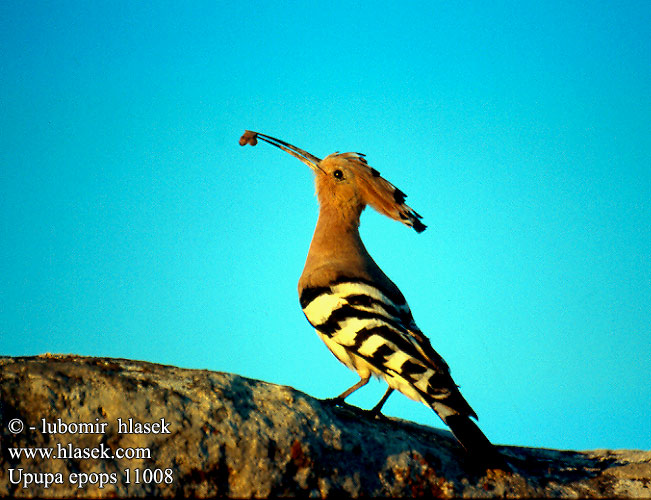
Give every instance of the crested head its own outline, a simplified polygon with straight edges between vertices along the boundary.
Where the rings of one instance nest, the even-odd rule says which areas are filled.
[[[418,232],[422,232],[426,227],[420,220],[421,216],[405,204],[406,195],[392,184],[382,177],[377,170],[369,166],[363,154],[359,153],[348,152],[331,154],[322,160],[319,165],[319,171],[315,172],[316,191],[321,206],[331,204],[342,206],[350,206],[356,208],[361,212],[366,205],[370,206],[380,213],[413,228]]]
[[[406,194],[382,177],[378,171],[369,166],[363,154],[350,152],[332,154],[321,160],[307,152],[278,139],[247,130],[240,140],[241,145],[254,144],[260,139],[277,147],[296,157],[311,168],[315,175],[316,190],[319,203],[322,209],[334,208],[353,217],[358,217],[367,204],[380,213],[413,228],[420,233],[427,227],[421,222],[421,216],[405,203]]]

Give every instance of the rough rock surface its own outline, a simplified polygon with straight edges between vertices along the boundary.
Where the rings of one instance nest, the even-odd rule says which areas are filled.
[[[651,497],[651,452],[606,450],[582,452],[512,447],[500,447],[515,471],[474,471],[449,433],[397,419],[375,420],[353,410],[332,406],[289,387],[280,386],[225,373],[185,369],[131,360],[46,355],[20,358],[0,357],[0,422],[1,442],[0,495],[60,497],[186,496],[203,497],[219,495],[236,497],[297,496],[395,496],[474,497],[509,496],[582,497]],[[35,451],[37,457],[15,456],[19,448]],[[118,426],[129,422],[132,418],[132,429]],[[51,448],[51,458],[39,455]],[[139,429],[137,423],[157,424]],[[126,433],[140,429],[150,433]],[[129,456],[116,458],[124,450]]]

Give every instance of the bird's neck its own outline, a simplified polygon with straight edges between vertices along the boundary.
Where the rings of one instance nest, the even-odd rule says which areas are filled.
[[[367,269],[370,263],[374,264],[361,239],[359,232],[359,220],[361,212],[361,208],[354,210],[343,210],[339,207],[329,206],[321,206],[319,216],[308,254],[299,287],[319,282],[323,283],[335,278],[339,275],[346,274],[352,277]]]

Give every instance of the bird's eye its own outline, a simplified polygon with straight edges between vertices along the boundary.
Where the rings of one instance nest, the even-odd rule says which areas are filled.
[[[333,174],[334,178],[338,180],[342,180],[344,177],[342,170],[338,169],[333,172]]]

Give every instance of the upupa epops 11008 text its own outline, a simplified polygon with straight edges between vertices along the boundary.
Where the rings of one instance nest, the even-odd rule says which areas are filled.
[[[373,374],[387,381],[389,389],[372,411],[378,413],[391,392],[396,389],[411,399],[422,402],[432,408],[447,425],[472,458],[488,466],[505,468],[503,459],[470,417],[477,418],[451,377],[448,366],[419,329],[401,292],[376,264],[363,245],[359,233],[360,216],[366,205],[421,232],[427,227],[421,223],[421,216],[405,204],[405,194],[380,176],[379,172],[368,165],[363,155],[358,153],[336,153],[320,159],[284,141],[259,133],[246,131],[240,140],[240,145],[255,145],[259,139],[280,148],[308,165],[315,174],[316,191],[320,209],[318,220],[303,272],[298,284],[300,303],[305,315],[319,336],[339,361],[359,374],[361,380],[334,400],[342,402],[347,396],[367,383]]]

